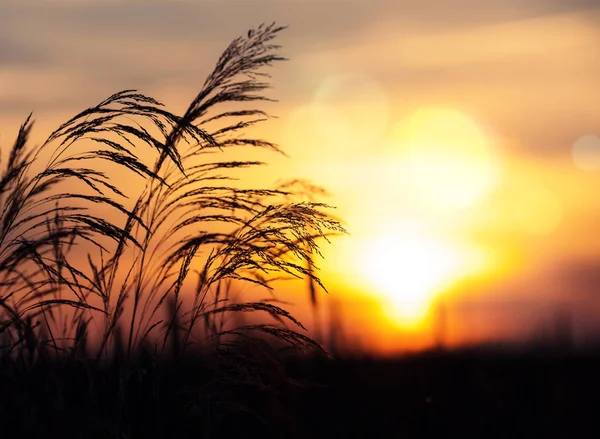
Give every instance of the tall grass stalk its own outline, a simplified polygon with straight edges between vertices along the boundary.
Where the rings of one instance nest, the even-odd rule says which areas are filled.
[[[27,365],[44,355],[103,358],[115,349],[128,358],[136,358],[144,347],[152,346],[153,355],[167,352],[177,357],[193,347],[219,350],[251,335],[269,336],[295,347],[319,347],[305,332],[303,325],[277,303],[258,300],[230,301],[231,289],[241,290],[250,285],[273,290],[273,281],[284,276],[310,279],[314,303],[315,285],[323,287],[314,264],[319,239],[345,230],[327,211],[329,206],[313,201],[295,201],[292,186],[275,188],[243,188],[236,184],[235,171],[265,163],[220,158],[227,149],[260,148],[283,153],[275,143],[243,135],[248,128],[271,117],[253,105],[270,99],[263,94],[269,85],[265,68],[282,59],[273,40],[283,27],[265,24],[234,40],[225,50],[199,92],[182,116],[171,113],[159,101],[133,90],[124,90],[77,114],[55,130],[42,145],[30,149],[28,141],[33,124],[31,116],[22,124],[0,180],[0,350]],[[265,313],[274,318],[273,323],[257,322],[234,327],[224,325],[223,316],[244,312]],[[144,180],[141,191],[132,197],[127,181],[135,177]],[[92,347],[90,329],[100,330]]]
[[[244,135],[249,128],[271,117],[255,105],[270,100],[263,94],[269,86],[267,68],[282,59],[273,40],[284,28],[265,24],[232,41],[183,115],[174,114],[153,98],[132,90],[121,91],[70,118],[38,146],[30,147],[31,115],[23,123],[3,168],[0,185],[0,425],[16,425],[21,434],[37,434],[36,421],[45,433],[66,435],[70,428],[79,436],[92,424],[102,437],[148,437],[192,430],[209,437],[231,409],[240,413],[265,406],[279,417],[281,396],[289,384],[278,358],[278,347],[321,349],[298,320],[283,307],[274,282],[287,278],[308,279],[312,303],[316,307],[316,290],[322,286],[314,261],[319,252],[318,241],[346,231],[329,212],[329,206],[304,197],[319,192],[295,180],[271,189],[241,186],[235,177],[244,169],[266,165],[260,161],[231,159],[239,149],[264,149],[283,155],[277,144]],[[60,416],[68,410],[71,421],[61,423]],[[271,292],[271,299],[256,295],[258,290]],[[251,320],[230,318],[250,314]]]

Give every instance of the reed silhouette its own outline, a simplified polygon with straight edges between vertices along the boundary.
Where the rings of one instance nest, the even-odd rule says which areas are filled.
[[[260,26],[231,42],[183,115],[172,114],[159,101],[133,90],[121,91],[67,120],[36,148],[28,145],[33,123],[31,114],[20,128],[0,179],[0,352],[1,371],[0,428],[25,435],[45,434],[66,437],[141,437],[196,434],[220,436],[239,424],[224,421],[240,418],[239,428],[247,433],[254,423],[269,425],[289,418],[280,402],[291,386],[280,362],[283,347],[322,350],[296,318],[283,308],[276,295],[271,299],[232,300],[232,291],[243,292],[248,285],[269,291],[280,278],[308,278],[312,303],[316,304],[317,286],[324,288],[315,265],[320,239],[346,231],[323,203],[301,199],[307,191],[318,195],[318,190],[294,179],[275,188],[247,188],[236,184],[235,171],[265,164],[261,162],[236,160],[224,153],[242,148],[260,148],[283,154],[277,144],[244,135],[245,130],[270,116],[253,105],[269,99],[263,93],[269,86],[266,67],[283,60],[273,39],[285,28],[273,24]],[[264,314],[270,317],[232,326],[226,317],[241,313]]]
[[[253,105],[269,100],[264,94],[269,85],[266,67],[283,60],[273,39],[284,29],[274,24],[261,26],[232,41],[183,115],[175,115],[154,99],[134,90],[121,91],[70,118],[37,147],[28,143],[33,124],[31,115],[25,120],[4,163],[0,180],[0,437],[123,438],[182,437],[442,437],[598,437],[600,429],[595,408],[600,404],[599,346],[582,353],[573,348],[572,317],[566,310],[556,313],[555,334],[560,350],[530,345],[527,351],[446,349],[449,308],[440,309],[436,349],[409,358],[329,357],[322,355],[290,355],[301,351],[324,352],[276,293],[277,280],[304,279],[318,338],[329,339],[332,351],[347,354],[348,324],[337,301],[331,303],[328,329],[320,326],[322,306],[318,292],[324,288],[318,275],[319,243],[345,230],[321,200],[325,190],[294,178],[271,188],[246,188],[235,179],[241,171],[264,163],[229,158],[240,148],[259,148],[282,154],[277,144],[246,136],[243,132],[270,116]],[[265,300],[257,291],[272,292]]]

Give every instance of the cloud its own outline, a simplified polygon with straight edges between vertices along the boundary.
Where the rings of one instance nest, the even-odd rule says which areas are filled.
[[[556,0],[536,0],[525,2],[521,0],[449,0],[442,2],[435,0],[409,1],[363,0],[333,0],[327,1],[283,0],[155,1],[52,1],[32,0],[0,4],[0,28],[10,29],[12,34],[19,36],[27,35],[31,40],[42,43],[47,39],[77,39],[83,42],[95,38],[122,38],[125,44],[129,38],[180,42],[205,40],[216,41],[229,40],[244,30],[263,22],[277,21],[290,26],[292,45],[310,47],[314,45],[333,46],[348,41],[358,42],[374,29],[388,28],[405,29],[410,32],[428,29],[444,30],[494,24],[521,19],[578,11],[593,7],[596,0],[575,0],[567,2]]]
[[[585,12],[596,5],[596,0],[533,0],[525,2],[521,0],[423,0],[419,1],[353,0],[310,1],[302,0],[107,1],[92,0],[5,0],[0,3],[0,72],[20,68],[30,68],[29,83],[45,82],[48,72],[62,74],[61,85],[80,84],[75,88],[29,94],[23,80],[14,74],[0,93],[0,102],[13,108],[71,104],[67,101],[54,99],[56,91],[67,95],[76,93],[82,102],[92,102],[119,89],[132,87],[148,91],[173,83],[198,87],[230,40],[251,27],[263,22],[275,21],[291,26],[279,39],[284,54],[292,59],[293,65],[279,66],[278,71],[284,78],[286,102],[292,102],[308,93],[330,74],[352,73],[359,68],[375,77],[394,96],[423,96],[435,90],[454,90],[467,95],[473,90],[510,96],[523,92],[532,98],[558,83],[574,76],[568,70],[577,69],[587,72],[580,88],[587,84],[596,70],[593,65],[585,70],[585,59],[553,68],[553,60],[542,60],[536,67],[528,58],[532,54],[539,57],[543,48],[534,42],[520,42],[519,35],[530,26],[529,32],[553,32],[555,45],[547,50],[556,52],[558,47],[573,58],[587,35],[600,30],[598,16]],[[549,25],[564,13],[577,18],[568,27]],[[512,38],[505,42],[502,37],[512,29]],[[512,57],[508,63],[502,61],[507,52]],[[521,58],[516,60],[514,51],[521,50]],[[539,84],[536,74],[544,78]]]
[[[11,40],[8,36],[0,33],[0,66],[31,66],[31,67],[42,64],[46,60],[43,52],[20,41]]]

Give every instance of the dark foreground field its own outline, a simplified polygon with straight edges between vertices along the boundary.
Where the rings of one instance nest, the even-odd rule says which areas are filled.
[[[552,437],[569,438],[600,437],[600,354],[564,354],[545,352],[532,353],[471,351],[451,353],[430,353],[398,360],[357,359],[330,363],[314,370],[312,378],[328,386],[322,389],[306,388],[299,397],[299,409],[305,437],[384,437],[403,438],[422,437],[541,438]]]
[[[237,370],[232,362],[205,368],[206,360],[194,359],[159,361],[147,357],[130,369],[115,362],[106,367],[80,362],[63,363],[47,362],[31,370],[4,365],[0,377],[0,400],[1,437],[270,437],[357,437],[410,438],[427,437],[544,438],[548,437],[575,438],[600,437],[600,353],[516,352],[475,350],[458,352],[432,352],[395,360],[365,359],[330,360],[325,358],[288,360],[287,377],[276,365],[266,362]]]

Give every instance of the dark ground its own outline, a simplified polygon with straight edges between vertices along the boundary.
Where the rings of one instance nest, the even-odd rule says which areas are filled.
[[[524,352],[464,351],[451,353],[429,353],[398,360],[355,359],[324,364],[312,370],[312,378],[324,384],[324,388],[306,388],[299,393],[298,410],[305,437],[379,437],[402,438],[438,437],[477,438],[600,438],[600,354],[570,354],[554,352]]]
[[[220,366],[210,371],[201,367],[198,360],[155,362],[148,360],[139,366],[125,379],[114,364],[105,369],[80,362],[47,362],[35,368],[26,369],[5,363],[0,370],[0,437],[134,437],[251,437],[344,438],[349,437],[414,438],[433,437],[482,438],[600,438],[600,351],[574,353],[566,351],[505,351],[479,349],[459,352],[431,352],[399,359],[356,358],[335,360],[307,358],[287,360],[288,375],[300,382],[301,386],[282,384],[282,375],[272,365],[247,369],[237,376],[235,367]]]

